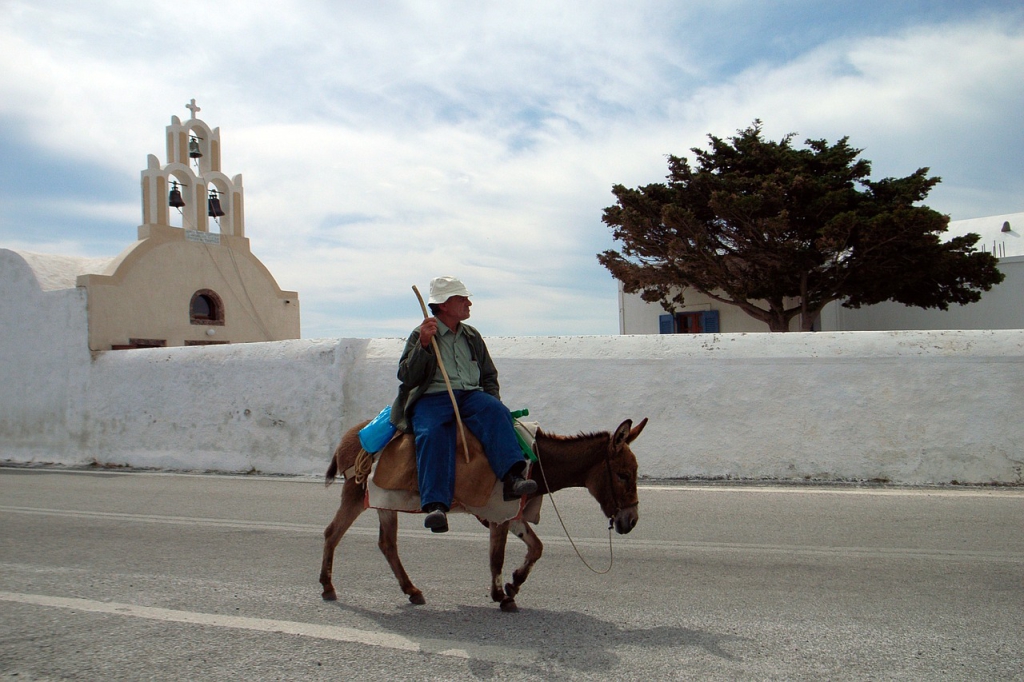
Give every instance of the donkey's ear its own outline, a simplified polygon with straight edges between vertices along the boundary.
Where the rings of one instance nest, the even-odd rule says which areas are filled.
[[[627,443],[632,425],[632,420],[627,419],[618,426],[612,437],[612,447],[618,449],[624,444]]]
[[[626,440],[627,443],[630,443],[636,439],[644,429],[648,422],[648,418],[645,417],[635,428],[632,428]]]

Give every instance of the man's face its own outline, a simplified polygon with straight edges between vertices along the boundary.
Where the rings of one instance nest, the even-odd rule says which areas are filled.
[[[470,318],[470,308],[472,303],[468,297],[455,295],[450,297],[443,303],[439,305],[439,309],[442,315],[454,320],[462,321]]]

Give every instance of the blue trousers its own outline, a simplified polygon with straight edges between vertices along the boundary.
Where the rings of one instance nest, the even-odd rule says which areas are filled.
[[[451,399],[447,392],[425,394],[412,405],[411,424],[415,438],[419,492],[422,506],[437,502],[451,508],[454,492],[457,424]],[[513,430],[513,422],[509,410],[496,398],[482,391],[464,391],[456,390],[455,394],[463,424],[481,443],[491,467],[499,479],[504,477],[515,464],[525,460]]]

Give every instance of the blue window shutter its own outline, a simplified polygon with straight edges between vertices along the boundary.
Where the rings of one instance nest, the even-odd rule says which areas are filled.
[[[719,318],[719,311],[715,310],[712,310],[703,312],[702,321],[702,328],[704,333],[720,333]]]
[[[674,317],[670,314],[663,314],[659,316],[660,334],[671,334],[675,333]]]

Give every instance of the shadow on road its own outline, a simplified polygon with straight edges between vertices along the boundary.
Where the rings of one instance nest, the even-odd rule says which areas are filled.
[[[525,667],[522,672],[535,668],[539,674],[552,666],[565,667],[582,672],[599,672],[618,668],[620,660],[617,650],[623,647],[677,650],[681,647],[695,647],[724,660],[737,660],[723,645],[748,639],[742,637],[671,626],[630,627],[607,621],[580,612],[537,609],[523,609],[517,614],[503,614],[495,607],[460,606],[450,610],[432,610],[407,605],[392,613],[382,613],[349,604],[337,603],[336,608],[378,624],[380,630],[417,642],[424,652],[467,656],[474,675],[486,677],[494,663],[514,663]]]

